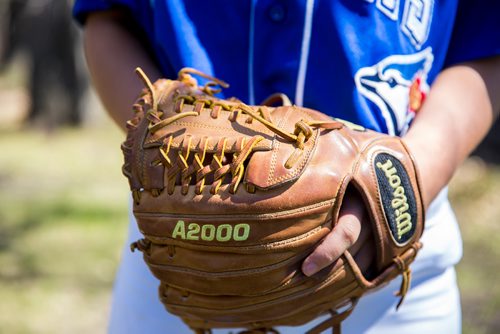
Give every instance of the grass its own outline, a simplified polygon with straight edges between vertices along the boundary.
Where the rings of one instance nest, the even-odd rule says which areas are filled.
[[[108,314],[109,297],[120,251],[125,238],[127,219],[127,181],[120,175],[121,155],[118,149],[122,135],[110,125],[104,128],[73,131],[69,130],[60,131],[49,135],[32,131],[3,131],[0,136],[0,241],[0,333],[104,333]]]
[[[500,281],[498,274],[500,267],[500,170],[499,166],[489,166],[476,158],[467,161],[453,178],[451,197],[460,225],[464,241],[464,256],[458,267],[458,276],[462,299],[464,333],[500,333]]]

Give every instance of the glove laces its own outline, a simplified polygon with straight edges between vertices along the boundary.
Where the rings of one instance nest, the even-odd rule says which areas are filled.
[[[178,80],[204,93],[199,95],[181,94],[175,97],[175,114],[163,119],[164,113],[158,108],[159,97],[152,83],[141,69],[137,67],[136,72],[144,83],[151,97],[151,109],[147,111],[146,116],[149,121],[148,130],[152,134],[186,117],[195,117],[204,112],[210,112],[210,116],[215,119],[225,111],[228,115],[228,120],[234,122],[240,117],[247,116],[246,123],[259,122],[272,132],[286,141],[294,144],[295,149],[285,163],[285,168],[290,169],[299,161],[304,151],[305,145],[318,128],[329,130],[335,130],[347,126],[358,129],[365,129],[342,120],[334,119],[330,121],[313,121],[301,120],[295,124],[295,129],[293,133],[280,128],[272,121],[271,108],[265,105],[253,107],[235,99],[221,100],[213,96],[230,85],[221,80],[191,68],[184,68],[179,72]],[[177,149],[177,154],[170,154],[173,147],[173,133],[164,138],[160,149],[160,159],[153,162],[153,165],[163,164],[168,169],[166,186],[168,194],[173,194],[175,187],[179,182],[178,174],[180,174],[181,193],[186,196],[190,185],[195,185],[195,194],[201,194],[209,179],[212,184],[209,192],[216,195],[223,184],[229,182],[229,192],[234,194],[238,188],[244,175],[246,161],[256,149],[259,143],[265,139],[259,134],[249,138],[243,136],[234,143],[228,143],[227,138],[220,138],[216,145],[215,152],[208,152],[208,138],[203,138],[194,144],[191,135],[185,135],[182,141],[182,147]],[[290,104],[288,98],[282,94],[275,94],[268,99],[267,104],[273,104],[280,102],[285,105]],[[200,87],[191,74],[200,76],[210,80],[204,86]],[[140,190],[134,190],[133,195],[137,202],[140,198]],[[161,193],[161,189],[151,189],[152,196],[157,196]],[[255,187],[251,185],[246,185],[247,191],[251,193],[255,191]],[[185,109],[186,104],[191,106]]]

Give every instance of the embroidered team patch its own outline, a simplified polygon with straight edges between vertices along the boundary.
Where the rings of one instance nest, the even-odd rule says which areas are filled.
[[[385,121],[387,128],[387,133],[392,135],[399,134],[403,134],[408,130],[409,126],[415,115],[414,108],[415,101],[410,101],[410,91],[413,83],[418,79],[418,92],[426,94],[429,90],[428,76],[431,70],[434,59],[432,48],[429,47],[419,52],[412,54],[399,54],[388,56],[377,63],[370,66],[359,68],[354,77],[356,86],[359,93],[367,100],[376,105]]]
[[[374,160],[374,166],[378,183],[381,200],[386,218],[388,224],[392,235],[397,245],[401,246],[407,243],[411,239],[415,232],[417,220],[417,209],[416,205],[415,194],[408,175],[400,161],[390,154],[384,153],[379,153]]]

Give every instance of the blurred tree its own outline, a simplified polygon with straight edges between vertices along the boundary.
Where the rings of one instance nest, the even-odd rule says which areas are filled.
[[[52,128],[62,125],[79,125],[82,120],[82,99],[88,84],[80,59],[80,35],[71,19],[71,2],[66,0],[0,0],[0,69],[8,64],[19,50],[24,54],[29,66],[29,90],[31,99],[30,108],[28,112],[27,122]]]

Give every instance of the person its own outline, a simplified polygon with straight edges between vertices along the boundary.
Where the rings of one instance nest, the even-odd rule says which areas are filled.
[[[83,123],[84,106],[82,102],[88,85],[87,78],[82,66],[79,49],[81,37],[71,19],[67,14],[71,7],[70,0],[41,0],[37,1],[19,0],[5,0],[0,3],[0,72],[5,69],[15,60],[15,56],[21,52],[28,68],[26,81],[28,86],[30,102],[25,121],[28,124],[50,130],[64,125],[77,126]],[[45,36],[52,36],[48,40]]]
[[[413,154],[419,168],[427,213],[426,226],[422,240],[425,245],[412,266],[413,276],[412,286],[401,308],[395,311],[397,300],[393,294],[401,282],[396,280],[378,291],[362,298],[352,315],[343,322],[342,329],[348,333],[459,333],[461,329],[460,303],[454,267],[461,258],[462,246],[457,222],[447,198],[447,184],[455,171],[488,131],[500,108],[500,26],[497,17],[500,4],[492,0],[479,3],[469,0],[438,2],[431,0],[384,1],[380,0],[331,1],[309,0],[192,1],[170,0],[76,0],[73,14],[84,27],[84,47],[93,83],[111,117],[123,128],[132,115],[131,106],[142,86],[133,69],[141,66],[151,79],[163,77],[176,78],[177,71],[188,65],[232,84],[221,96],[236,96],[248,104],[257,104],[275,91],[289,95],[296,105],[309,107],[383,133],[401,136]],[[191,333],[180,320],[166,312],[157,297],[157,283],[138,256],[125,251],[116,279],[109,328],[109,333]],[[305,275],[311,275],[331,263],[357,240],[366,214],[361,201],[353,197],[344,209],[335,228],[304,262],[302,268]],[[278,328],[283,333],[303,333],[314,325],[307,324],[299,327]],[[141,238],[131,214],[129,242]],[[217,330],[213,333],[235,332],[228,330]]]

